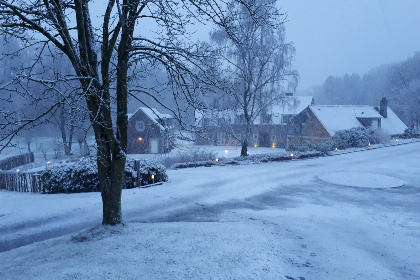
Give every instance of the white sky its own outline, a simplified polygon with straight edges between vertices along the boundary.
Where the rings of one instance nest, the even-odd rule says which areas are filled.
[[[288,41],[293,41],[296,48],[295,68],[299,71],[301,80],[298,89],[307,89],[317,84],[322,84],[329,75],[340,76],[346,73],[356,73],[363,74],[372,68],[379,66],[383,64],[402,61],[413,55],[415,51],[420,51],[420,0],[354,0],[350,1],[336,0],[279,0],[282,10],[288,12],[288,21],[286,25],[286,37]]]
[[[288,13],[288,21],[286,25],[286,40],[293,42],[296,48],[296,54],[294,67],[300,74],[300,82],[297,90],[304,90],[318,84],[322,84],[329,75],[340,76],[346,73],[356,73],[363,74],[373,68],[383,64],[402,61],[413,55],[415,51],[420,51],[420,0],[353,0],[349,1],[341,0],[278,0],[281,11]],[[92,14],[102,15],[105,8],[105,0],[94,0]],[[199,29],[196,36],[202,40],[208,40],[208,33],[212,26],[194,26]],[[136,30],[141,34],[148,33],[153,27],[143,23],[142,27]]]

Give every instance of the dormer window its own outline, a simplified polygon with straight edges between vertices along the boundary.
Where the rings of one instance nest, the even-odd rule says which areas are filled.
[[[142,121],[136,121],[135,126],[136,131],[141,132],[143,132],[145,129],[145,123]]]

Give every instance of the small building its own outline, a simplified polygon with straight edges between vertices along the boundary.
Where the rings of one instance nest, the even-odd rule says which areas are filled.
[[[172,134],[173,132],[169,124],[173,119],[172,115],[160,113],[154,108],[141,107],[133,114],[129,115],[128,119],[127,150],[128,154],[156,154],[169,152],[172,146]]]
[[[288,144],[303,144],[306,142],[326,142],[330,140],[336,131],[360,127],[376,129],[381,129],[390,135],[403,134],[407,127],[388,106],[388,102],[384,97],[380,103],[380,107],[369,106],[365,105],[312,105],[308,107],[292,119],[289,127]]]
[[[287,125],[291,119],[308,106],[314,103],[312,96],[287,96],[287,97],[272,105],[268,108],[260,113],[254,120],[248,144],[255,147],[259,146],[276,148],[285,147],[287,141],[288,127]],[[216,145],[220,146],[227,145],[241,145],[238,140],[244,137],[246,126],[242,110],[225,110],[210,109],[202,111],[195,111],[196,126],[204,131],[196,136],[196,144],[201,145]]]

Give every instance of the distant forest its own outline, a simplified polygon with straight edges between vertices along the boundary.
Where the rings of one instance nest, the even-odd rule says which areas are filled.
[[[413,56],[404,61],[399,63],[383,65],[373,69],[362,76],[358,74],[346,74],[341,77],[328,77],[322,85],[313,87],[308,94],[313,95],[317,105],[373,105],[378,106],[381,98],[386,97],[389,101],[389,106],[404,122],[409,127],[419,130],[420,126],[420,52],[416,52]]]

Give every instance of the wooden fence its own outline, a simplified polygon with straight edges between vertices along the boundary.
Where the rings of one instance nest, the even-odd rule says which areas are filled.
[[[9,170],[16,167],[24,165],[30,163],[34,162],[34,155],[31,151],[30,153],[27,153],[10,157],[2,160],[0,162],[0,169],[3,170]]]
[[[11,191],[28,192],[43,192],[43,185],[40,179],[40,175],[34,172],[0,171],[0,189],[3,189]]]

